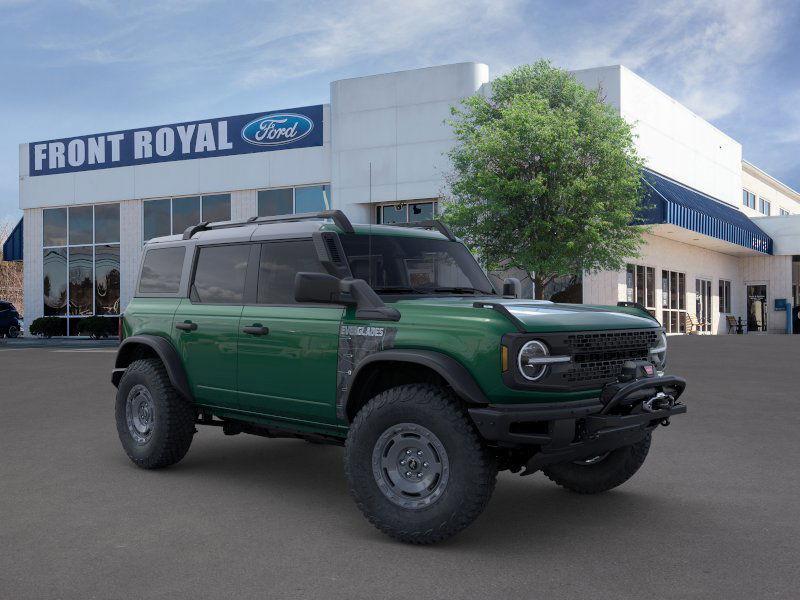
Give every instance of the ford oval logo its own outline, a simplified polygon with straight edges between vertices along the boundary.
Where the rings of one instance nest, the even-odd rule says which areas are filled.
[[[257,118],[244,126],[241,133],[242,138],[248,143],[259,146],[278,146],[293,143],[309,135],[315,127],[312,120],[304,115],[293,113],[276,113]]]

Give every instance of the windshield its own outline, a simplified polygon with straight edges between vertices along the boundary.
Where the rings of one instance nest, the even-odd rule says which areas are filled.
[[[466,247],[459,242],[425,238],[378,235],[373,236],[348,234],[340,236],[353,276],[366,280],[378,294],[495,294],[492,285]]]

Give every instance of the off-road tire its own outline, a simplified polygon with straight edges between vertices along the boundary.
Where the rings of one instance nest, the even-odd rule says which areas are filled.
[[[550,465],[542,469],[543,473],[555,483],[571,491],[581,494],[595,494],[607,491],[616,487],[627,481],[637,472],[644,462],[648,454],[651,443],[651,433],[648,432],[645,438],[634,444],[622,447],[612,451],[600,461],[594,464],[580,464],[572,462]]]
[[[185,455],[190,447],[195,430],[196,411],[192,404],[180,395],[171,384],[163,364],[157,359],[141,359],[133,362],[128,366],[119,383],[115,408],[117,432],[126,454],[137,466],[147,469],[155,469],[172,465],[180,461]],[[130,391],[137,385],[143,385],[152,397],[153,413],[153,423],[152,432],[146,442],[140,443],[134,438],[129,429],[126,417],[126,404]]]
[[[432,544],[449,538],[467,527],[482,513],[494,490],[497,472],[495,461],[483,444],[461,403],[444,389],[433,385],[411,384],[393,388],[376,395],[359,411],[350,427],[345,448],[345,470],[350,492],[360,510],[374,526],[394,539],[413,544]],[[395,425],[408,423],[424,427],[436,436],[446,451],[449,465],[447,481],[440,496],[433,503],[421,508],[405,508],[390,501],[380,488],[372,467],[373,453],[382,435]]]

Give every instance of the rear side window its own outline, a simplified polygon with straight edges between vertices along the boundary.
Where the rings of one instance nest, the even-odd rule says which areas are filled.
[[[237,244],[233,245],[202,247],[199,251],[191,295],[193,302],[217,304],[242,304],[243,300],[247,268],[251,244]]]
[[[146,252],[143,263],[138,289],[139,294],[176,294],[179,290],[182,270],[185,253],[185,246],[151,249]]]
[[[319,259],[312,241],[308,240],[271,242],[262,244],[258,284],[258,304],[295,304],[294,286],[295,276],[298,272],[309,272],[326,273]]]

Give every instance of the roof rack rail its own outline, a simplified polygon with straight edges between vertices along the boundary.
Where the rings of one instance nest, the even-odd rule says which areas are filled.
[[[440,220],[425,220],[427,221],[422,221],[403,223],[395,223],[390,225],[392,226],[422,228],[434,228],[446,237],[451,241],[457,241],[457,239],[450,228]]]
[[[266,216],[262,217],[257,216],[249,218],[243,221],[229,222],[224,222],[212,225],[210,222],[202,222],[187,228],[183,234],[183,240],[191,239],[193,235],[201,231],[216,229],[223,229],[237,227],[248,224],[264,224],[269,223],[292,222],[317,219],[331,219],[341,229],[347,233],[354,233],[354,229],[352,224],[346,215],[340,210],[327,210],[325,211],[302,213],[287,215]]]
[[[347,233],[354,233],[354,229],[348,217],[340,210],[327,210],[325,211],[311,212],[288,215],[281,215],[251,218],[248,222],[257,224],[283,222],[291,222],[304,220],[323,219],[331,219],[341,229]]]
[[[183,234],[183,240],[191,239],[194,234],[200,231],[208,229],[210,222],[204,221],[186,228]]]

